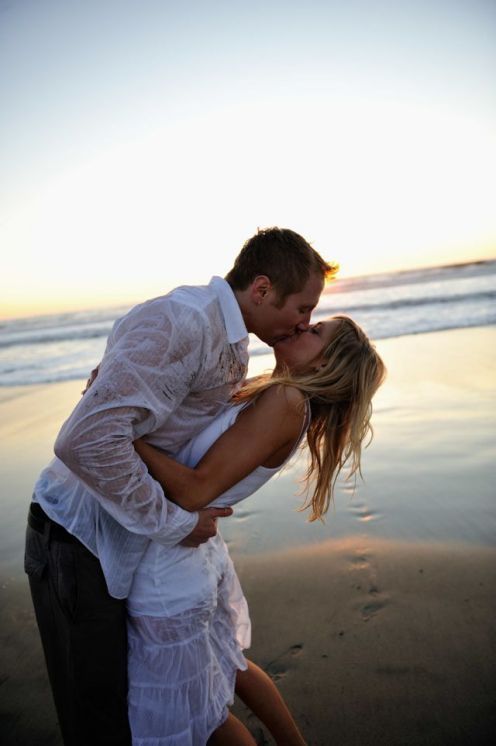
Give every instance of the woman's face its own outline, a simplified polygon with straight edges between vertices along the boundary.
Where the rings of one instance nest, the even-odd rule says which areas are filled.
[[[301,332],[276,342],[273,348],[277,366],[286,365],[292,373],[304,373],[318,367],[324,362],[323,353],[330,343],[341,321],[334,319],[330,319],[311,326],[307,331]]]

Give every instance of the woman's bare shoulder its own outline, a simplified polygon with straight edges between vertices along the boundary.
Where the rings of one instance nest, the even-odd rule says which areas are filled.
[[[290,386],[281,384],[274,384],[263,391],[258,398],[259,405],[264,409],[279,410],[281,414],[300,416],[304,409],[305,397],[301,390],[294,386]]]

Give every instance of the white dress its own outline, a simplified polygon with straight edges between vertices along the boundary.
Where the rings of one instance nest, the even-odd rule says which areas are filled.
[[[128,601],[128,634],[129,716],[134,746],[204,746],[212,733],[227,718],[229,705],[233,703],[236,672],[248,668],[242,650],[250,646],[251,628],[247,604],[225,542],[219,533],[197,549],[178,546],[169,548],[152,541],[136,572]],[[225,411],[184,448],[177,459],[193,467],[210,446],[234,421],[240,409],[240,404]],[[252,494],[280,469],[282,465],[274,470],[260,467],[210,504],[217,507],[233,505]],[[307,429],[309,416],[308,407],[304,426],[293,453]]]

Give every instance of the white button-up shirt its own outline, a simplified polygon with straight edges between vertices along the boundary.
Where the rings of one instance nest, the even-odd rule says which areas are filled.
[[[100,559],[111,595],[121,598],[126,596],[136,567],[150,538],[168,546],[178,543],[194,529],[199,516],[183,510],[166,499],[161,487],[150,475],[133,448],[133,440],[139,437],[173,455],[192,437],[208,425],[225,406],[245,378],[248,360],[248,334],[236,299],[228,283],[220,277],[214,277],[208,286],[180,287],[165,296],[148,301],[134,308],[114,325],[96,378],[60,431],[55,446],[57,456],[42,473],[35,487],[34,498],[49,516],[77,537]]]

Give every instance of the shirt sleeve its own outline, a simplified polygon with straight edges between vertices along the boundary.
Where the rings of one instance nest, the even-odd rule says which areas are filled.
[[[133,441],[162,426],[189,392],[200,366],[205,338],[205,322],[199,311],[167,299],[161,299],[160,304],[140,307],[116,324],[96,378],[62,428],[55,444],[55,453],[88,487],[105,510],[129,531],[148,536],[164,544],[178,543],[194,529],[199,515],[185,511],[167,500],[161,487],[150,475],[133,447]]]

